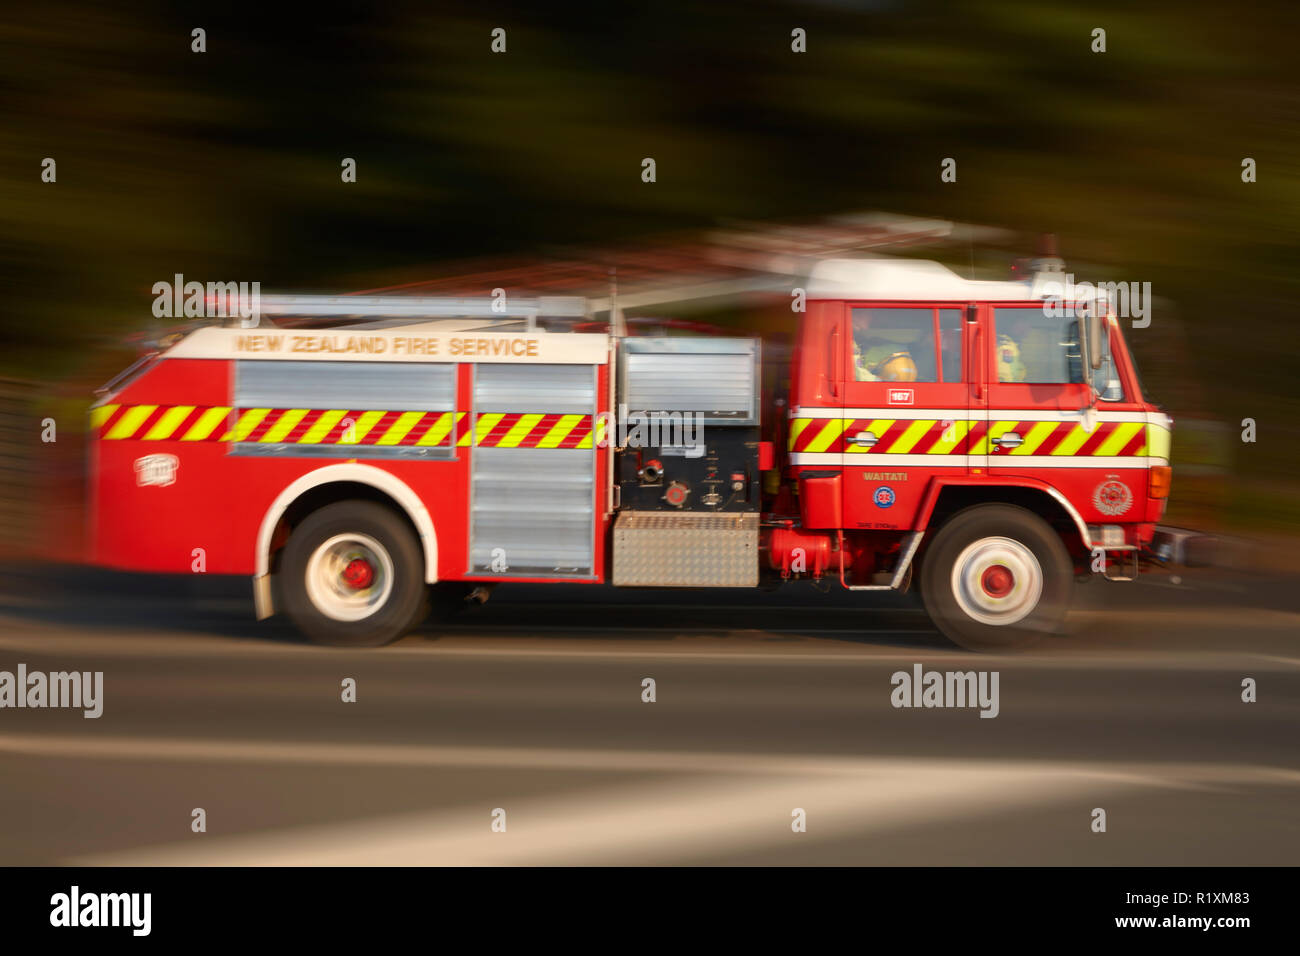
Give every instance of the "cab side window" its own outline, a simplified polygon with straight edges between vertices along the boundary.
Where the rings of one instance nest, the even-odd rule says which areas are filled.
[[[995,308],[997,374],[999,383],[1058,384],[1083,382],[1079,335],[1079,322],[1070,308],[1059,309],[1064,315],[1051,314],[1045,306]]]
[[[854,380],[890,382],[939,382],[936,342],[935,308],[852,308],[852,339]],[[957,372],[959,376],[960,362],[958,358]],[[948,358],[945,353],[945,371]]]

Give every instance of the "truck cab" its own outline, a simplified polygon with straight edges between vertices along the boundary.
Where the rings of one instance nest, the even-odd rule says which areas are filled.
[[[1005,645],[1060,623],[1073,576],[1099,572],[1113,580],[1130,579],[1164,509],[1169,488],[1169,418],[1145,398],[1114,313],[1105,301],[1066,301],[1055,289],[1049,269],[1023,281],[967,281],[938,263],[894,260],[829,260],[813,270],[793,364],[785,468],[797,494],[801,529],[834,532],[842,583],[854,589],[917,585],[936,624],[959,643]]]

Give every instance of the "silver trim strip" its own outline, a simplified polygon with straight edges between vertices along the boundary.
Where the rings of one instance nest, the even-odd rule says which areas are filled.
[[[1079,513],[1061,492],[1049,487],[1045,490],[1061,505],[1074,521],[1079,531],[1085,549],[1091,552],[1092,548],[1092,541],[1086,524]]]
[[[1087,468],[1092,469],[1147,468],[1169,464],[1166,459],[1146,456],[1058,456],[1004,455],[994,452],[988,455],[987,467],[1006,475],[1018,474],[1022,469],[1049,468]],[[816,453],[800,452],[789,454],[790,465],[853,466],[881,469],[893,466],[966,467],[971,456],[983,460],[986,456],[925,454],[913,455],[863,452],[853,453]]]
[[[239,456],[296,458],[331,458],[347,461],[358,459],[389,459],[435,461],[448,461],[457,459],[455,446],[388,446],[353,444],[316,444],[237,442],[228,446],[230,455]]]
[[[255,575],[252,579],[256,620],[263,620],[272,616],[275,612],[273,600],[272,578],[270,574]]]

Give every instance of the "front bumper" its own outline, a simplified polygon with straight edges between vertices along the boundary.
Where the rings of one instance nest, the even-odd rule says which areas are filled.
[[[1166,526],[1157,526],[1149,547],[1144,551],[1163,565],[1190,567],[1216,567],[1236,563],[1240,549],[1236,544],[1216,536],[1202,532]]]

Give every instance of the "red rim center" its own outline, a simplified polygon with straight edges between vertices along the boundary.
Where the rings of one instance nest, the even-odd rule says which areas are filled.
[[[374,570],[371,564],[363,558],[354,558],[347,565],[341,574],[345,583],[353,589],[360,590],[370,587],[374,579]]]
[[[1005,597],[1012,589],[1014,582],[1014,578],[1010,570],[1002,565],[993,565],[985,570],[982,576],[981,585],[984,591],[992,597],[997,598]]]

